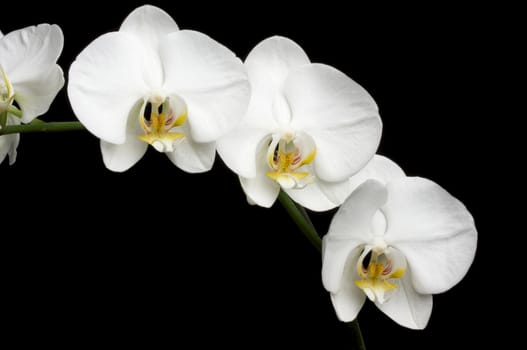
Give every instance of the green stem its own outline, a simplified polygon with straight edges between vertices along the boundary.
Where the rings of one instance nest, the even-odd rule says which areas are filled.
[[[321,253],[322,241],[313,224],[310,219],[308,214],[304,208],[296,203],[284,192],[280,191],[278,199],[296,224],[313,246]],[[366,350],[366,348],[357,318],[354,321],[346,323],[353,335],[353,341],[351,349],[362,350]]]
[[[80,122],[76,121],[58,122],[44,122],[37,120],[29,124],[21,125],[9,125],[4,128],[0,130],[0,135],[12,134],[17,133],[26,133],[49,132],[60,132],[80,130],[86,130],[84,126]]]
[[[304,208],[300,209],[291,199],[284,191],[280,191],[278,199],[282,205],[302,232],[314,247],[320,252],[322,247],[322,241],[316,230],[307,215]]]
[[[7,111],[2,111],[4,112],[0,112],[0,126],[3,130],[7,124],[7,121],[8,115]]]
[[[10,105],[8,111],[9,113],[14,115],[20,118],[22,117],[22,113],[19,109],[14,106]]]
[[[347,323],[347,324],[351,331],[353,335],[353,341],[354,341],[351,347],[351,349],[364,350],[366,350],[366,347],[362,334],[358,321],[357,317],[354,321],[350,322]]]

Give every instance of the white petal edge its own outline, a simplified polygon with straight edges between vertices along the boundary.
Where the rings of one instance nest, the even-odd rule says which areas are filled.
[[[168,157],[177,167],[186,172],[191,173],[200,173],[208,171],[212,168],[215,158],[216,150],[214,142],[208,143],[198,143],[187,137],[176,145],[174,152],[166,153]]]
[[[356,256],[355,263],[361,252],[360,246],[364,246],[365,240],[358,237],[354,239],[352,238],[345,239],[341,237],[334,237],[327,235],[323,237],[322,256],[322,281],[325,289],[332,293],[338,293],[342,286],[343,281],[346,277],[345,269],[352,253],[355,249],[360,249]]]
[[[225,164],[235,173],[240,176],[248,178],[252,178],[256,176],[256,154],[263,145],[262,142],[264,139],[268,139],[269,131],[262,129],[252,129],[238,128],[217,140],[217,152]]]
[[[12,85],[16,87],[16,83],[31,80],[40,75],[43,67],[47,67],[55,64],[62,51],[64,38],[63,37],[62,31],[58,25],[40,24],[37,26],[32,26],[10,32],[0,39],[0,63],[5,71]]]
[[[182,96],[188,107],[188,122],[190,126],[191,136],[196,142],[209,142],[214,141],[234,129],[247,109],[250,95],[250,88],[245,69],[241,61],[229,49],[202,33],[188,30],[184,30],[168,34],[160,44],[160,51],[165,74],[164,91]]]
[[[253,178],[247,178],[239,177],[240,183],[245,193],[248,198],[248,202],[253,205],[257,205],[262,207],[269,208],[272,206],[278,197],[280,189],[280,186],[274,181],[270,179],[264,174],[258,174]]]
[[[21,122],[25,123],[29,123],[37,117],[46,113],[49,109],[53,101],[64,85],[65,81],[62,69],[56,65],[50,65],[47,67],[40,67],[42,70],[38,76],[33,76],[31,80],[26,80],[22,82],[18,82],[14,87],[15,91],[15,99],[19,106],[22,112]]]
[[[281,89],[284,82],[291,70],[291,69],[303,66],[310,63],[308,56],[300,46],[291,39],[279,36],[273,36],[262,41],[253,48],[245,60],[245,64],[251,84],[256,93],[270,93],[272,97],[276,91]]]
[[[123,32],[127,32],[132,34],[139,38],[143,46],[147,47],[156,52],[158,51],[159,43],[162,38],[168,34],[179,30],[179,28],[171,16],[163,10],[155,6],[149,5],[143,5],[132,11],[125,19],[120,27],[119,31]]]
[[[130,34],[135,36],[141,44],[143,48],[142,57],[144,61],[143,68],[145,72],[144,76],[146,83],[154,88],[159,88],[163,83],[164,79],[163,72],[163,68],[160,56],[160,46],[166,36],[171,33],[180,30],[175,22],[166,12],[159,8],[151,5],[145,5],[137,8],[129,14],[120,27],[119,31]]]
[[[323,255],[322,278],[324,286],[328,291],[335,292],[339,290],[347,257],[351,251],[360,245],[370,243],[373,238],[373,218],[378,209],[385,203],[387,194],[385,186],[374,180],[368,180],[356,189],[340,207],[335,214],[331,222],[328,232],[323,239]]]
[[[359,279],[356,267],[357,260],[361,252],[361,248],[357,247],[350,252],[347,258],[346,264],[340,289],[336,292],[331,293],[331,299],[338,318],[344,322],[350,322],[356,319],[366,299],[366,297],[363,291],[355,285],[354,281]]]
[[[267,128],[275,126],[274,120],[277,116],[273,112],[273,106],[276,110],[276,100],[282,101],[283,97],[279,95],[277,100],[277,94],[282,90],[284,82],[292,69],[306,65],[311,63],[307,55],[299,45],[290,39],[279,36],[273,36],[262,41],[253,48],[245,60],[245,64],[251,85],[252,93],[249,111],[243,121],[254,127],[262,127]]]
[[[392,180],[403,178],[405,177],[404,171],[394,162],[385,156],[375,155],[365,167],[349,179],[349,191],[351,192],[368,179],[373,179],[385,184]]]
[[[316,180],[313,183],[306,185],[306,187],[299,189],[289,189],[284,191],[296,202],[308,209],[319,212],[333,209],[342,204],[351,192],[349,184],[347,180],[340,182],[331,183],[320,180]]]
[[[267,145],[271,140],[271,135],[262,139],[257,149],[257,152],[255,156],[256,172],[256,176],[249,178],[239,177],[240,183],[247,197],[250,204],[270,208],[276,200],[280,191],[280,185],[275,181],[269,178],[266,174],[270,169],[267,163]]]
[[[317,147],[317,155],[313,164],[318,177],[328,182],[341,181],[353,175],[366,165],[372,158],[376,151],[380,141],[382,126],[377,107],[372,97],[358,84],[343,73],[329,66],[321,64],[312,64],[292,70],[284,83],[283,92],[290,106],[292,113],[291,127],[295,130],[301,130],[308,134],[315,140]]]
[[[412,271],[407,271],[405,275],[398,280],[398,289],[391,299],[382,304],[377,302],[375,303],[378,308],[393,320],[400,325],[412,329],[424,329],[429,321],[431,315],[433,304],[433,299],[432,295],[417,293],[412,286],[410,275]]]
[[[371,233],[371,225],[374,214],[383,206],[387,199],[387,191],[385,186],[381,183],[375,180],[367,180],[354,191],[343,203],[335,214],[332,220],[328,231],[328,235],[336,237],[347,238],[359,237],[367,242],[372,238]]]
[[[0,165],[4,160],[7,155],[9,158],[9,165],[13,165],[16,161],[17,155],[17,148],[19,144],[20,140],[20,134],[10,134],[6,135],[0,136]],[[8,125],[19,125],[20,123],[18,117],[8,116]]]
[[[143,156],[147,152],[148,144],[132,137],[131,137],[123,144],[112,144],[101,140],[100,145],[104,163],[109,170],[116,172],[123,172],[127,170],[137,163]]]
[[[140,140],[137,136],[143,132],[136,121],[137,116],[144,102],[138,101],[132,110],[130,111],[127,126],[125,143],[121,144],[115,144],[109,143],[103,140],[100,141],[100,146],[105,166],[110,170],[116,172],[123,172],[127,170],[137,163],[141,159],[148,149],[148,144]]]
[[[146,84],[143,73],[142,47],[137,39],[128,33],[112,32],[101,36],[86,47],[79,55],[70,67],[69,75],[68,94],[72,108],[77,117],[86,128],[96,136],[107,142],[115,144],[121,144],[125,142],[128,117],[131,110],[138,100],[142,100],[150,90]]]
[[[477,232],[472,217],[464,205],[436,183],[426,179],[417,177],[409,177],[387,183],[388,199],[383,209],[387,220],[388,226],[385,238],[388,244],[393,246],[403,252],[412,271],[412,282],[414,287],[418,292],[426,294],[434,294],[443,292],[449,289],[459,282],[467,272],[474,258],[477,244]]]

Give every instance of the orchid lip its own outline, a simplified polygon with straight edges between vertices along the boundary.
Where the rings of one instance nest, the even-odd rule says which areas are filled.
[[[357,271],[360,279],[354,281],[355,285],[361,289],[371,301],[378,302],[382,304],[386,302],[394,295],[397,290],[399,279],[403,277],[406,271],[406,262],[404,258],[398,260],[397,252],[388,246],[382,238],[376,237],[374,240],[374,245],[364,250],[357,262]]]
[[[283,189],[300,189],[315,181],[315,177],[306,168],[302,169],[301,168],[312,163],[316,155],[316,148],[313,142],[306,142],[302,140],[302,136],[297,136],[293,131],[289,131],[279,134],[275,134],[268,147],[266,160],[271,171],[266,173],[267,176],[278,183]],[[303,139],[308,139],[305,135]]]
[[[187,109],[186,105],[182,99],[175,99],[177,105],[175,109],[171,104],[170,98],[164,98],[157,94],[144,102],[139,115],[139,121],[144,134],[138,136],[139,139],[151,145],[159,152],[173,152],[175,147],[185,138],[185,134],[180,127],[187,121]],[[178,115],[174,110],[179,110]]]

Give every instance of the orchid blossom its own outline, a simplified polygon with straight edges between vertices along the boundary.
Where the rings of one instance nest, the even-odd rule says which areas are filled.
[[[125,20],[118,31],[102,35],[86,47],[71,66],[68,93],[75,114],[88,130],[101,139],[101,149],[105,165],[112,171],[125,171],[135,164],[145,153],[150,143],[157,151],[165,153],[176,166],[187,172],[204,172],[212,167],[215,156],[215,140],[233,128],[246,110],[250,91],[246,73],[242,62],[228,49],[202,33],[188,30],[181,30],[169,15],[157,7],[146,5],[135,9]]]
[[[459,282],[466,273],[474,258],[477,241],[477,233],[472,217],[464,205],[438,185],[427,179],[415,177],[398,177],[387,181],[367,180],[356,189],[338,210],[323,241],[323,258],[322,277],[325,288],[330,292],[333,305],[340,320],[348,322],[355,319],[367,297],[380,309],[397,323],[411,329],[423,329],[426,325],[432,312],[432,294],[444,292]]]
[[[63,71],[56,63],[63,47],[63,35],[61,29],[57,25],[42,24],[13,31],[5,35],[0,32],[0,128],[7,125],[18,125],[22,123],[29,123],[37,117],[47,112],[52,102],[64,84]],[[9,163],[13,164],[16,160],[17,148],[20,138],[19,134],[0,135],[0,164],[9,154]]]
[[[342,72],[324,64],[312,64],[302,48],[288,38],[272,37],[258,44],[249,54],[245,62],[252,91],[248,111],[236,129],[220,139],[217,144],[219,154],[229,168],[238,175],[249,202],[269,208],[275,201],[281,188],[294,200],[305,207],[317,211],[328,210],[341,204],[349,187],[348,179],[366,165],[375,154],[381,135],[381,123],[375,102],[365,90]]]

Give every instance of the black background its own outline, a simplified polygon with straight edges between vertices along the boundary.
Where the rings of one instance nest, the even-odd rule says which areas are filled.
[[[258,345],[331,348],[349,342],[349,330],[337,320],[320,278],[320,256],[300,234],[279,205],[268,209],[249,206],[235,176],[218,159],[210,173],[191,175],[180,171],[163,155],[150,149],[142,160],[126,173],[112,173],[103,166],[97,139],[86,132],[71,133],[22,135],[15,165],[0,164],[3,279],[2,317],[19,344],[30,342],[53,345],[140,345],[151,348],[165,343],[172,347],[191,342],[192,348],[207,344],[253,348]],[[488,62],[482,64],[496,31],[486,9],[448,7],[366,8],[350,3],[351,7],[324,2],[314,5],[285,6],[285,2],[248,2],[243,6],[222,2],[213,4],[172,1],[158,4],[183,28],[202,31],[232,49],[242,60],[259,41],[276,34],[290,37],[303,47],[313,62],[325,63],[340,69],[366,88],[378,103],[385,128],[379,152],[400,164],[408,175],[433,179],[466,204],[475,218],[480,237],[476,259],[465,279],[452,290],[434,297],[434,311],[425,331],[410,331],[395,324],[368,302],[359,316],[367,346],[374,350],[390,344],[398,348],[467,348],[481,335],[492,336],[487,327],[500,303],[484,300],[499,294],[488,239],[494,217],[484,213],[493,190],[488,166],[498,158],[486,118],[492,93],[483,88],[490,74]],[[97,36],[115,29],[140,2],[118,5],[91,1],[61,6],[51,3],[30,6],[10,2],[0,24],[3,33],[43,22],[60,24],[66,41],[59,63],[66,73],[75,56]],[[42,120],[74,120],[64,88]],[[325,234],[333,212],[312,215],[318,230]]]

